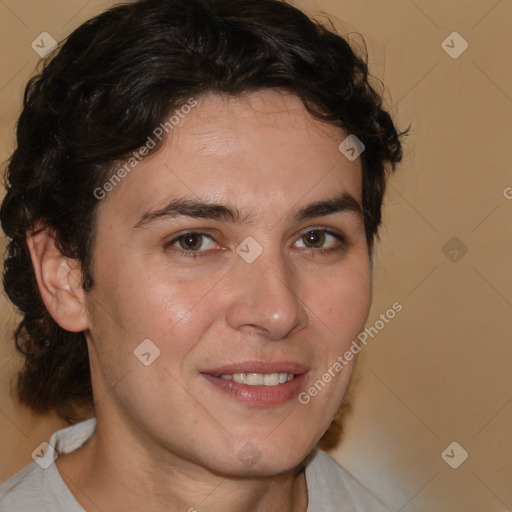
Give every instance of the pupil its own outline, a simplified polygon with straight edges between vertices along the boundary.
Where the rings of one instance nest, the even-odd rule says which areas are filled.
[[[182,248],[188,250],[195,250],[200,248],[202,242],[201,235],[193,234],[188,234],[183,237],[181,241]]]
[[[305,244],[311,247],[321,247],[324,243],[325,239],[325,235],[323,232],[319,231],[311,231],[305,235]]]

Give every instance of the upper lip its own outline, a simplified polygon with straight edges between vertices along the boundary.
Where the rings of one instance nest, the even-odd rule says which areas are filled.
[[[223,365],[215,368],[201,371],[201,373],[215,375],[243,373],[271,374],[272,373],[287,373],[296,375],[308,372],[308,367],[298,362],[284,361],[273,362],[251,361],[244,361],[246,362],[235,363]]]

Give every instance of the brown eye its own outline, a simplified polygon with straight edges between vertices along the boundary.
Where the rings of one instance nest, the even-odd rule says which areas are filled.
[[[195,252],[200,253],[205,253],[208,251],[216,248],[215,240],[208,234],[200,232],[187,232],[175,237],[172,241],[166,244],[166,247],[174,247],[174,249],[191,253]]]
[[[343,235],[321,228],[315,228],[304,232],[295,243],[295,247],[301,249],[308,249],[315,252],[324,253],[331,251],[342,250],[346,245],[346,241]]]
[[[326,238],[326,232],[319,230],[313,230],[315,231],[310,231],[306,233],[301,237],[306,247],[313,248],[321,248],[324,246]]]
[[[203,242],[204,235],[199,234],[195,233],[188,233],[181,236],[178,240],[181,249],[193,251],[201,249]]]

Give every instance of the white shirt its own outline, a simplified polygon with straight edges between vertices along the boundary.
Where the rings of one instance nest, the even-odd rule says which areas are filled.
[[[84,512],[83,507],[78,503],[58,472],[56,464],[52,463],[53,456],[50,448],[44,458],[38,460],[46,469],[36,462],[31,463],[3,484],[0,488],[0,512]],[[308,493],[308,505],[307,512],[391,512],[359,482],[324,451],[318,450],[306,467],[305,473]],[[95,433],[96,423],[94,418],[55,432],[48,443],[59,454],[72,452],[84,444]]]

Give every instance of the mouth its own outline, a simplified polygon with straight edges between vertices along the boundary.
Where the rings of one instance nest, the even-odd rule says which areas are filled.
[[[304,384],[308,370],[307,366],[296,363],[271,363],[248,362],[241,364],[221,367],[200,373],[204,378],[219,391],[244,404],[255,407],[268,407],[282,404],[296,397]]]
[[[293,379],[296,375],[283,372],[279,373],[264,374],[250,373],[238,373],[232,374],[212,375],[215,377],[221,378],[225,380],[232,380],[237,383],[244,384],[251,386],[276,386],[280,384],[283,384]]]

